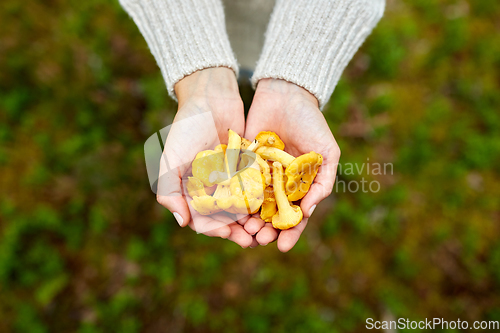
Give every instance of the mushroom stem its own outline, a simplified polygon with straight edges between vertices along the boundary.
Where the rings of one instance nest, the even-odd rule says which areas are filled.
[[[256,149],[260,147],[259,142],[256,138],[248,147],[247,150],[249,150],[253,152],[255,152]]]
[[[277,148],[272,147],[262,146],[256,150],[256,153],[260,155],[263,159],[266,159],[274,161],[279,162],[286,168],[287,167],[292,163],[295,158],[291,155]]]
[[[278,208],[278,213],[272,217],[272,221],[273,227],[277,228],[282,230],[291,228],[300,223],[301,219],[302,221],[303,214],[299,206],[294,205],[290,205],[290,204],[285,193],[285,187],[283,177],[283,169],[281,163],[277,162],[273,162],[273,185],[274,193]]]
[[[241,137],[235,132],[229,129],[228,134],[228,143],[225,155],[225,161],[226,169],[228,174],[228,178],[232,178],[236,172],[239,153],[241,145]]]
[[[286,195],[284,192],[284,188],[283,171],[282,165],[278,162],[273,162],[273,182],[274,194],[279,210],[283,212],[290,207],[290,205]]]

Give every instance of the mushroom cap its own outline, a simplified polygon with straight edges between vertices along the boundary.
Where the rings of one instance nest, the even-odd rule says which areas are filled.
[[[251,151],[247,151],[240,155],[240,162],[238,167],[238,171],[242,171],[244,168],[248,168],[250,167],[255,169],[259,169],[264,177],[266,186],[270,185],[272,181],[271,174],[271,169],[268,163],[257,154]]]
[[[191,202],[191,205],[196,211],[202,215],[210,215],[221,211],[222,209],[217,206],[217,203],[215,198],[211,196],[207,195],[203,196],[195,196]]]
[[[242,171],[237,173],[230,181],[230,189],[232,194],[241,197],[246,196],[249,198],[261,198],[263,201],[264,195],[265,181],[263,176],[258,169],[251,168],[247,168]]]
[[[203,182],[199,179],[195,177],[188,177],[188,180],[186,184],[187,191],[189,195],[189,196],[193,197],[198,196],[203,196],[207,195]]]
[[[192,164],[192,170],[193,176],[197,178],[203,182],[205,186],[209,187],[215,185],[209,179],[210,175],[213,171],[217,171],[222,172],[224,169],[224,157],[223,148],[221,145],[220,150],[222,151],[207,150],[200,152],[196,155],[195,159]]]
[[[290,229],[300,223],[303,217],[302,211],[300,207],[296,205],[291,205],[290,207],[291,209],[286,211],[286,213],[281,212],[278,209],[278,213],[272,217],[272,224],[274,228],[282,230]]]
[[[246,150],[250,146],[252,142],[251,141],[247,139],[242,137],[241,140],[241,149],[242,151]]]
[[[266,145],[264,146],[274,147],[284,151],[285,145],[284,143],[277,134],[271,131],[261,131],[261,132],[257,134],[255,140],[259,141],[259,146]]]
[[[216,152],[220,152],[225,153],[227,148],[227,145],[225,144],[220,144],[218,145],[214,148],[215,153]]]
[[[323,161],[322,155],[312,151],[312,152],[299,156],[286,168],[285,173],[287,177],[286,186],[286,192],[289,201],[296,201],[302,199],[307,193]]]
[[[263,199],[253,198],[238,197],[233,195],[233,196],[226,198],[222,199],[218,199],[218,207],[230,213],[237,214],[253,214],[258,211],[262,204]]]
[[[264,179],[260,171],[253,168],[247,168],[240,172],[239,172],[231,179],[229,187],[232,196],[217,199],[217,206],[227,212],[238,214],[252,214],[258,211],[264,199]]]

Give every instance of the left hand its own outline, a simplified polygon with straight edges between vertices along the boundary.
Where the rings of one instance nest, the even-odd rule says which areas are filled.
[[[261,131],[272,131],[278,134],[285,144],[285,150],[295,157],[313,151],[323,155],[323,163],[309,191],[300,204],[304,217],[302,221],[296,226],[287,230],[280,231],[273,228],[271,224],[258,219],[261,228],[256,235],[257,242],[261,245],[265,245],[277,239],[278,249],[283,252],[289,251],[297,242],[317,204],[331,194],[335,179],[336,171],[340,156],[340,150],[323,115],[319,109],[317,98],[306,90],[292,83],[277,79],[261,79],[258,84],[252,104],[248,114],[245,132],[245,137],[251,140]]]
[[[202,216],[191,207],[191,199],[185,191],[186,176],[197,153],[203,150],[212,149],[221,142],[227,142],[229,128],[242,135],[245,127],[243,104],[239,95],[238,87],[235,75],[231,69],[221,67],[204,69],[185,77],[175,85],[175,91],[179,101],[178,110],[165,143],[165,147],[160,165],[160,176],[158,180],[157,195],[158,202],[172,212],[181,227],[188,226],[194,230],[208,236],[226,238],[243,247],[256,246],[258,242],[239,224],[234,219],[223,213],[216,214],[209,216]],[[245,222],[245,218],[241,217],[239,223]]]

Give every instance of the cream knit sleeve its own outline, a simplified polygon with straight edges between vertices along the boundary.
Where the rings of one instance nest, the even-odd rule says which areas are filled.
[[[164,77],[169,94],[175,99],[174,85],[185,76],[202,69],[213,67],[230,67],[238,76],[238,66],[230,45],[225,26],[223,6],[220,0],[120,0],[121,4],[133,19],[146,41]]]
[[[355,53],[383,15],[385,4],[385,0],[277,0],[266,34],[265,44],[252,79],[254,87],[260,79],[267,78],[283,79],[301,86],[317,97],[321,108],[327,103],[344,69]]]

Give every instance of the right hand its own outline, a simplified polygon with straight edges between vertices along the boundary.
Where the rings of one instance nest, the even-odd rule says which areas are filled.
[[[256,239],[261,246],[277,240],[278,249],[283,252],[289,251],[297,242],[317,204],[329,196],[332,191],[335,179],[336,171],[340,156],[340,150],[328,125],[318,106],[318,100],[310,92],[299,86],[287,81],[276,79],[262,79],[258,83],[254,98],[248,114],[245,134],[248,139],[252,139],[261,131],[272,131],[278,134],[285,144],[285,150],[293,156],[297,156],[314,151],[323,155],[323,163],[308,193],[300,202],[300,206],[303,212],[303,220],[293,228],[281,231],[273,228],[272,224],[260,220],[261,228],[256,235]]]
[[[256,241],[244,228],[225,213],[203,216],[196,212],[189,203],[191,199],[185,191],[185,174],[189,171],[191,164],[198,152],[203,150],[212,149],[219,143],[227,143],[229,128],[243,136],[245,125],[243,103],[240,96],[235,75],[231,69],[220,67],[203,69],[183,78],[175,86],[175,91],[179,101],[178,110],[166,141],[160,168],[160,178],[158,182],[158,188],[157,199],[159,203],[172,212],[181,227],[189,226],[194,230],[208,236],[226,238],[233,241],[243,247],[256,246]],[[175,166],[166,173],[166,160],[170,166]]]

